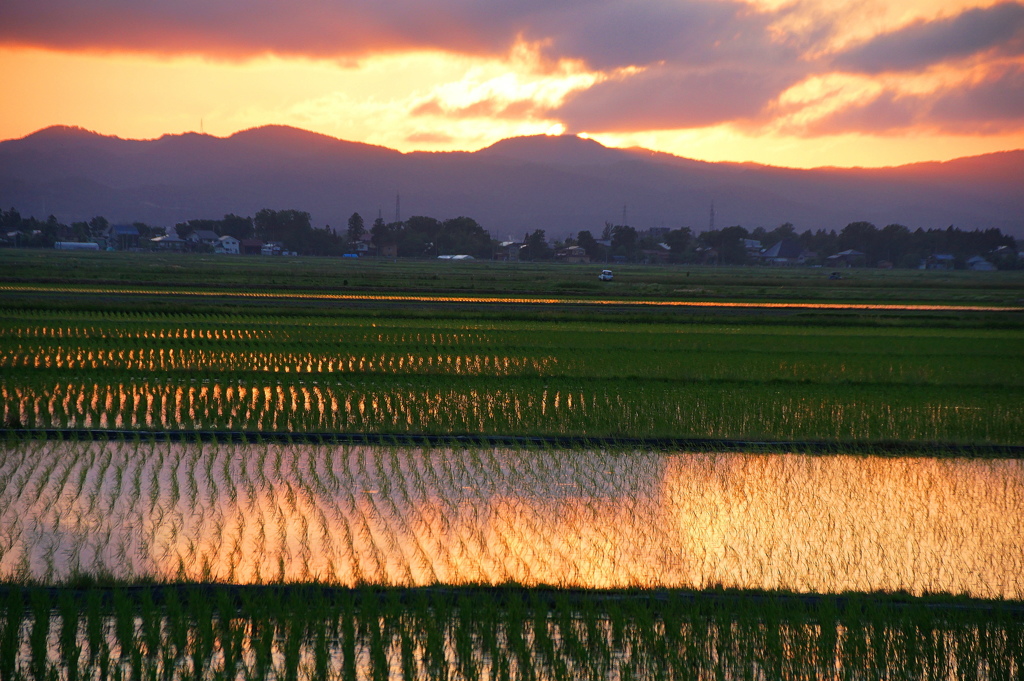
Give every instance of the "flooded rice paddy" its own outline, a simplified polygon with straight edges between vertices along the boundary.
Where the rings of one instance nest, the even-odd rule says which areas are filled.
[[[0,580],[53,583],[88,574],[128,579],[183,580],[252,584],[313,581],[340,586],[509,584],[592,588],[643,587],[778,589],[822,593],[873,591],[941,592],[999,599],[1022,599],[1024,587],[1024,462],[1018,460],[680,453],[610,451],[290,445],[245,445],[124,442],[7,442],[0,457]]]

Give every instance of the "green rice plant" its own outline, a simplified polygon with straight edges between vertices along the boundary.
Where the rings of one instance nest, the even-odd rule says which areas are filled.
[[[21,643],[21,632],[24,615],[24,605],[23,596],[20,589],[12,588],[7,591],[4,607],[3,616],[0,620],[0,677],[7,679],[14,679],[17,667],[17,656]]]

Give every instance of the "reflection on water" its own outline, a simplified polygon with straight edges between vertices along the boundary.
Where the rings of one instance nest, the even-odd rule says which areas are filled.
[[[931,612],[923,603],[897,609],[869,601],[850,608],[836,602],[823,605],[791,599],[766,605],[755,600],[695,601],[670,592],[655,599],[556,594],[551,598],[528,592],[349,592],[263,590],[253,593],[222,589],[188,589],[64,593],[57,597],[36,588],[24,594],[21,611],[8,597],[5,620],[13,628],[0,647],[0,666],[11,679],[311,679],[411,679],[575,681],[579,679],[758,679],[785,680],[830,679],[1018,679],[1024,653],[1024,626],[1018,618],[996,611]]]
[[[808,302],[804,303],[762,302],[680,301],[676,300],[561,298],[545,297],[449,296],[394,294],[347,294],[256,292],[243,292],[111,288],[69,287],[47,287],[43,289],[30,285],[0,285],[0,291],[37,291],[88,294],[147,295],[171,295],[179,297],[200,297],[263,299],[287,299],[392,302],[420,302],[445,304],[460,303],[509,305],[513,304],[548,305],[599,305],[633,307],[757,308],[766,309],[791,309],[899,311],[1023,311],[1021,306],[947,305],[939,304],[893,304]]]
[[[473,448],[464,450],[293,445],[195,445],[156,443],[46,443],[5,444],[0,459],[0,578],[52,582],[76,573],[107,573],[126,578],[189,579],[244,583],[317,580],[334,584],[426,585],[511,582],[586,587],[704,587],[712,585],[822,592],[895,590],[967,593],[981,597],[1022,599],[1024,590],[1024,462],[1012,460],[910,459],[840,456],[620,453]]]

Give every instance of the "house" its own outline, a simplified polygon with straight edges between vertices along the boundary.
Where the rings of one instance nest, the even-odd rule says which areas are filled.
[[[667,244],[663,242],[656,244],[655,248],[649,249],[641,249],[640,253],[642,262],[648,264],[664,264],[669,262],[671,254],[671,247]]]
[[[786,238],[781,240],[759,254],[761,261],[766,264],[787,266],[800,265],[805,263],[810,254],[802,245],[798,240]]]
[[[240,254],[240,241],[236,238],[230,235],[225,235],[220,237],[214,247],[216,253],[227,254]]]
[[[261,245],[260,255],[271,256],[283,254],[283,244],[280,242],[267,242]]]
[[[107,245],[117,250],[127,250],[133,248],[138,248],[140,236],[138,229],[133,225],[110,225],[104,233]]]
[[[184,240],[183,240],[171,235],[164,235],[150,239],[150,241],[156,249],[167,251],[182,251],[186,243]]]
[[[826,266],[833,267],[849,267],[862,266],[865,261],[866,255],[862,252],[852,249],[848,249],[827,257],[825,261]]]
[[[263,247],[263,242],[258,239],[241,239],[239,245],[240,253],[244,255],[260,255]]]
[[[370,244],[364,240],[358,240],[360,241],[350,242],[348,245],[345,255],[351,255],[357,257],[364,257],[368,255],[370,250]]]
[[[504,261],[518,261],[520,252],[523,245],[521,242],[511,240],[500,242],[494,256],[495,260]]]
[[[193,244],[202,244],[215,247],[221,237],[211,230],[197,230],[189,234],[187,238],[188,241]]]
[[[995,265],[984,258],[980,256],[975,256],[967,260],[966,264],[968,269],[974,271],[994,271],[997,269]]]
[[[755,261],[760,257],[762,250],[762,245],[759,240],[746,238],[742,240],[742,241],[749,260]]]
[[[934,254],[922,260],[919,269],[936,270],[953,270],[955,266],[955,257],[950,254]]]
[[[587,254],[585,249],[579,246],[570,246],[556,251],[555,258],[557,261],[571,263],[590,263],[590,258]]]

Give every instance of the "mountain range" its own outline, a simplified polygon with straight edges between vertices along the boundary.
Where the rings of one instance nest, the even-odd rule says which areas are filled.
[[[222,218],[225,214],[252,215],[262,208],[306,210],[316,225],[344,229],[351,214],[358,211],[368,224],[379,216],[390,222],[396,216],[473,217],[496,238],[517,237],[539,228],[555,239],[586,229],[598,235],[607,222],[641,228],[690,226],[696,233],[709,228],[713,204],[715,228],[737,225],[772,228],[789,221],[799,230],[840,229],[852,221],[869,221],[881,227],[895,222],[914,228],[996,229],[1024,239],[1024,149],[953,160],[874,169],[792,169],[748,163],[708,163],[643,149],[616,149],[576,136],[539,136],[510,138],[475,152],[402,152],[282,126],[259,127],[222,138],[192,132],[143,141],[104,136],[75,127],[55,126],[20,139],[0,142],[0,206],[44,219],[52,214],[65,224],[102,215],[115,224],[140,221],[165,227],[194,218]]]

